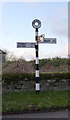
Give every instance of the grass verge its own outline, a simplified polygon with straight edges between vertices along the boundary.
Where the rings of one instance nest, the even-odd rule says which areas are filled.
[[[32,92],[11,92],[10,94],[10,92],[3,95],[2,102],[2,108],[3,106],[2,110],[3,114],[16,113],[22,113],[26,111],[32,111],[43,110],[47,110],[53,108],[65,108],[69,106],[70,104],[68,102],[68,91],[51,91],[53,92],[49,91],[44,91],[46,92],[38,92],[40,93]]]

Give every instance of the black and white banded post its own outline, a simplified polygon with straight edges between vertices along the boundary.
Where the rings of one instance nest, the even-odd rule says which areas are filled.
[[[42,27],[41,26],[41,22],[37,19],[35,19],[32,23],[32,25],[35,29],[35,38],[36,42],[35,46],[36,54],[36,75],[35,73],[36,79],[36,92],[39,92],[40,90],[39,75],[39,63],[38,52],[39,48],[38,45],[38,28]]]
[[[36,91],[40,91],[39,76],[39,64],[38,51],[39,50],[38,45],[38,28],[36,28],[35,34],[36,46],[35,44],[36,56]]]

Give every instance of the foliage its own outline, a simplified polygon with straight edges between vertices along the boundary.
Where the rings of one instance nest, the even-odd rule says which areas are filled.
[[[8,84],[12,83],[10,82],[16,83],[21,80],[22,81],[26,79],[29,80],[29,81],[34,79],[34,74],[29,74],[23,73],[25,74],[21,73],[17,74],[19,73],[15,74],[3,74],[2,79]]]
[[[11,84],[9,83],[14,82],[15,83],[21,80],[22,81],[26,79],[29,81],[35,81],[35,74],[29,74],[23,73],[25,74],[21,73],[18,73],[20,74],[4,74],[3,73],[2,78],[7,84]],[[52,79],[69,79],[70,77],[70,73],[68,72],[66,73],[40,73],[40,77],[39,80],[43,80]]]
[[[51,59],[49,58],[47,59],[40,59],[39,62],[39,67],[41,67],[46,64],[48,65],[48,64],[56,67],[62,65],[70,65],[70,59],[66,58],[63,58],[58,57],[54,58]],[[34,67],[35,63],[35,60],[34,61],[30,61]]]

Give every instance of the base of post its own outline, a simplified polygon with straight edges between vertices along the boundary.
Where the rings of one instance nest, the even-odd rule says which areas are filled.
[[[40,91],[39,89],[38,91],[36,90],[37,93],[41,92]]]
[[[38,83],[36,83],[36,92],[40,92],[40,84]]]

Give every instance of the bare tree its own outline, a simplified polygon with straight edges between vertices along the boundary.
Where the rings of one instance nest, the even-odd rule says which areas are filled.
[[[6,52],[6,61],[17,61],[17,59],[15,55],[11,52],[5,49],[4,51]]]

